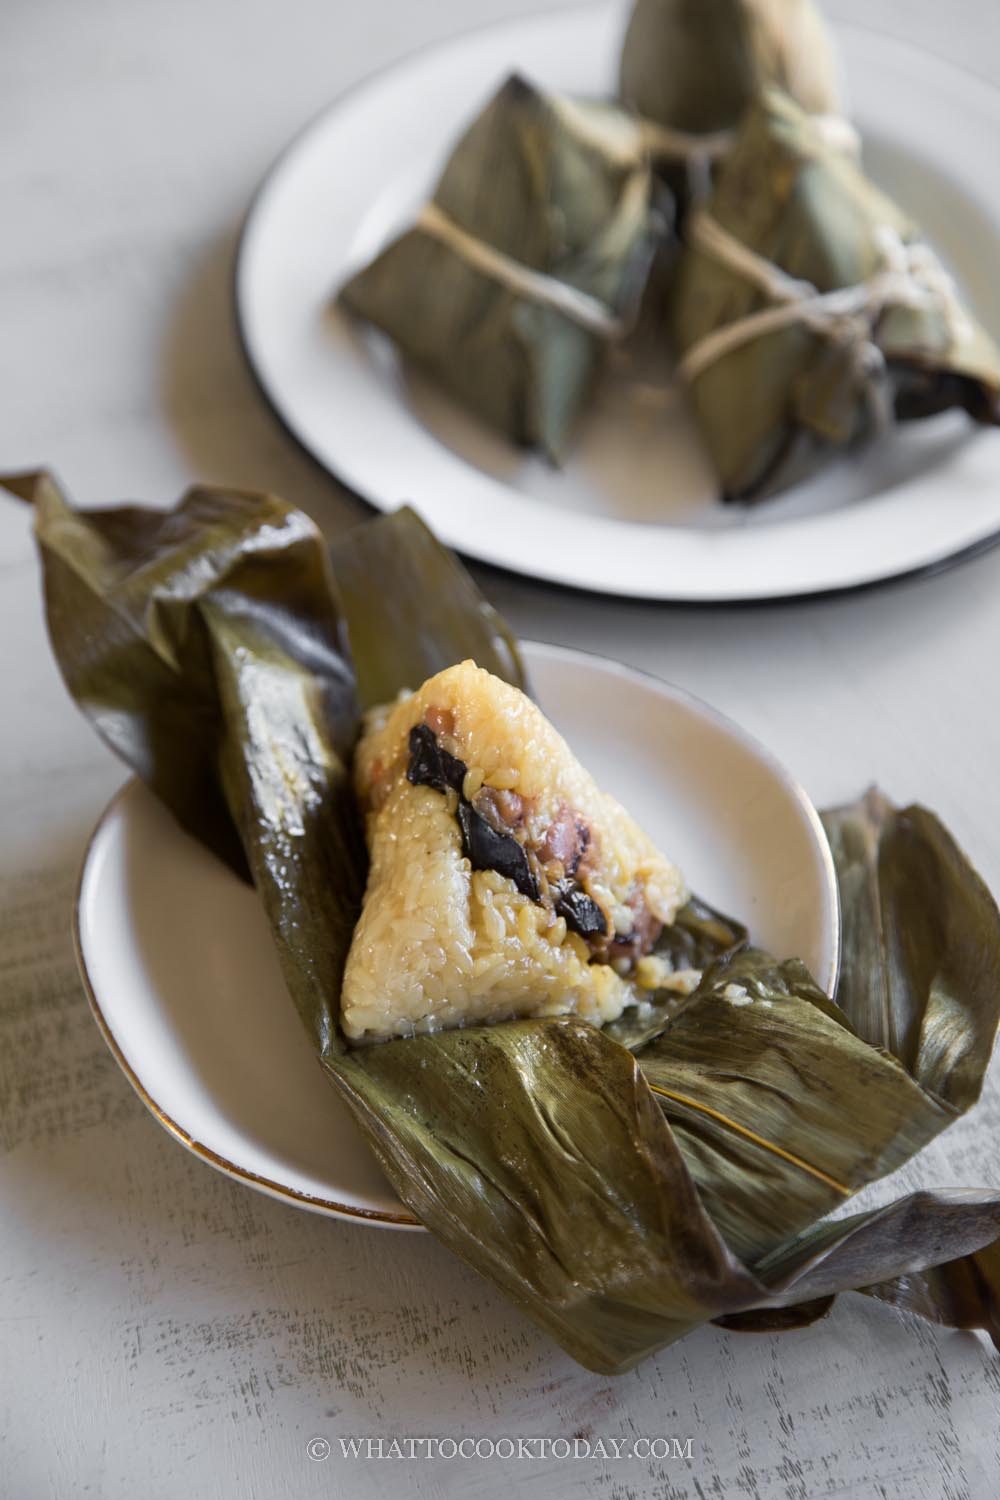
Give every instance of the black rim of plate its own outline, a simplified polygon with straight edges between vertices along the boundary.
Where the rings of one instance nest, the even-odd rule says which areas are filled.
[[[406,67],[420,57],[473,36],[508,30],[511,25],[548,17],[608,9],[607,0],[593,0],[580,6],[548,7],[520,16],[486,22],[412,49],[369,72],[335,96],[300,127],[272,161],[251,196],[238,231],[229,279],[231,303],[238,343],[254,385],[277,424],[312,465],[368,510],[380,514],[389,509],[368,498],[330,467],[297,432],[268,385],[251,352],[240,297],[240,277],[249,229],[264,193],[314,127],[347,104],[377,80]],[[821,589],[715,599],[685,599],[617,592],[613,587],[591,587],[518,570],[453,547],[466,563],[539,587],[585,598],[601,598],[639,606],[665,606],[680,609],[735,609],[744,610],[842,598],[933,578],[993,551],[1000,545],[1000,526],[994,532],[924,564],[888,572],[878,577]],[[885,40],[930,59],[935,66],[990,90],[989,81],[958,63],[938,57],[922,47],[874,27],[851,23],[848,29]],[[420,511],[420,499],[401,495],[398,505],[411,504]]]

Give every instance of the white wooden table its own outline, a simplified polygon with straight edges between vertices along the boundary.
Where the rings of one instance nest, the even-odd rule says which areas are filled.
[[[583,1373],[429,1237],[392,1235],[315,1218],[236,1186],[182,1152],[143,1110],[97,1035],[73,966],[68,921],[75,871],[89,827],[122,775],[64,698],[43,636],[36,571],[23,508],[0,502],[0,1495],[4,1500],[274,1497],[495,1494],[697,1497],[933,1496],[980,1500],[1000,1494],[1000,1358],[976,1336],[939,1332],[860,1298],[843,1297],[828,1320],[793,1336],[755,1337],[704,1329],[617,1382]],[[167,503],[194,477],[276,489],[334,530],[363,513],[297,451],[263,406],[240,359],[228,282],[237,225],[258,176],[292,132],[339,90],[400,54],[468,24],[531,9],[532,0],[283,0],[152,3],[5,0],[0,26],[0,466],[53,465],[80,502],[129,498]],[[1000,890],[1000,728],[1000,550],[945,576],[828,603],[711,613],[589,600],[483,572],[484,587],[521,633],[597,649],[677,680],[745,723],[794,768],[819,803],[850,797],[875,777],[898,799],[918,797],[943,814],[995,890]],[[691,1437],[690,1458],[342,1458],[343,1435],[590,1438]],[[898,31],[1000,82],[1000,6],[989,0],[829,0],[832,12]],[[995,1081],[981,1106],[903,1175],[903,1182],[1000,1186],[1000,1102]],[[327,1461],[309,1458],[311,1438],[333,1445]]]

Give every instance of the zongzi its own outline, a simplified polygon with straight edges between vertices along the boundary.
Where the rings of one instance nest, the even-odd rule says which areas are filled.
[[[833,45],[813,0],[636,0],[624,41],[620,72],[620,96],[647,122],[662,129],[666,143],[676,131],[696,137],[733,131],[765,85],[778,85],[810,113],[836,115],[841,110]]]
[[[651,202],[652,179],[640,132],[630,114],[610,104],[577,102],[544,95],[517,76],[510,78],[461,138],[418,222],[343,286],[339,298],[351,311],[386,332],[405,356],[428,372],[454,396],[520,445],[539,448],[557,462],[610,341],[620,336],[638,306],[661,226]]]
[[[876,1181],[976,1101],[994,1047],[1000,1003],[1000,913],[959,847],[926,809],[896,809],[877,794],[826,815],[843,909],[842,1011],[797,963],[776,962],[698,902],[688,902],[655,946],[708,967],[682,1010],[625,1048],[615,1034],[638,1010],[601,1029],[574,1015],[532,1017],[347,1048],[338,1022],[342,965],[354,928],[364,852],[352,836],[354,800],[341,751],[356,738],[355,678],[365,704],[396,693],[417,661],[438,675],[371,722],[356,761],[376,864],[402,882],[409,868],[385,818],[402,775],[407,815],[430,835],[407,846],[418,871],[441,873],[426,855],[450,818],[454,869],[462,798],[491,823],[479,793],[538,790],[538,809],[560,800],[592,830],[586,849],[575,816],[552,817],[547,851],[524,804],[525,862],[540,884],[572,866],[584,894],[609,917],[596,881],[620,898],[630,868],[656,920],[680,898],[678,878],[615,805],[599,794],[551,729],[513,690],[459,659],[484,643],[494,673],[523,682],[509,634],[414,515],[393,515],[338,538],[333,584],[323,538],[309,519],[271,496],[196,488],[174,512],[135,506],[75,512],[47,475],[4,481],[35,506],[52,646],[71,694],[97,731],[206,847],[223,851],[237,836],[274,937],[288,988],[326,1075],[411,1213],[591,1370],[616,1374],[707,1321],[767,1330],[805,1326],[827,1311],[835,1293],[852,1287],[950,1326],[987,1328],[996,1342],[1000,1193],[974,1189],[925,1191],[845,1217],[824,1217],[863,1184]],[[352,952],[351,963],[377,967],[399,1012],[410,1002],[421,971],[390,929],[385,950]],[[394,897],[374,870],[363,923]],[[524,948],[518,975],[538,993],[545,971]],[[223,1048],[237,1046],[221,1014],[207,1018]],[[503,941],[494,949],[498,970],[520,952]],[[458,953],[455,994],[471,972]],[[505,893],[530,908],[511,874]],[[371,606],[391,582],[393,607]],[[440,596],[428,612],[427,576]]]
[[[614,1019],[662,980],[663,960],[649,955],[664,923],[671,923],[688,896],[683,879],[613,798],[601,792],[542,713],[525,694],[467,660],[440,673],[393,706],[370,714],[356,754],[355,785],[365,816],[371,864],[364,904],[348,956],[342,995],[342,1026],[351,1040],[369,1040],[515,1016],[575,1014],[598,1025]]]
[[[1000,351],[963,304],[949,275],[914,223],[868,179],[854,155],[839,148],[795,102],[777,90],[766,90],[747,115],[707,202],[689,214],[673,292],[673,331],[680,367],[718,471],[725,499],[754,499],[804,477],[832,451],[875,434],[892,418],[921,417],[955,407],[988,424],[1000,421]]]

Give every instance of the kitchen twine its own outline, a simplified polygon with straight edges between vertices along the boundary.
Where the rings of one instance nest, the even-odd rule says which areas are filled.
[[[630,332],[630,324],[606,303],[559,278],[529,266],[463,228],[432,199],[423,206],[414,227],[438,240],[473,267],[517,294],[558,311],[591,333],[614,342],[622,340]],[[646,119],[636,119],[637,138],[642,151],[654,160],[683,162],[687,165],[693,197],[702,198],[710,185],[710,166],[730,148],[736,132],[729,130],[699,134],[677,130]],[[817,129],[830,143],[849,150],[858,150],[858,136],[852,125],[837,115],[814,116]],[[645,192],[645,176],[635,171],[626,182],[619,210],[634,207],[633,198]]]
[[[872,337],[879,316],[889,304],[917,309],[936,308],[945,318],[952,343],[958,343],[971,334],[971,327],[958,301],[954,283],[931,248],[923,242],[905,243],[896,229],[881,224],[873,235],[883,263],[867,281],[823,294],[808,280],[794,278],[732,236],[704,209],[695,209],[685,228],[689,242],[753,285],[769,299],[771,305],[710,332],[694,344],[679,361],[676,372],[687,384],[727,353],[763,335],[798,324],[849,350],[859,378],[875,375],[886,365],[883,353]],[[880,408],[876,413],[882,420],[887,414]]]
[[[637,122],[641,140],[650,157],[655,161],[680,163],[686,167],[688,189],[693,202],[703,201],[711,191],[711,166],[730,150],[737,136],[736,129],[702,133],[682,131],[641,117]],[[856,128],[843,116],[832,113],[810,115],[811,124],[822,142],[831,148],[856,157],[860,155],[861,141]]]
[[[558,278],[527,265],[465,230],[432,200],[425,204],[416,222],[417,229],[432,236],[452,250],[471,266],[521,296],[556,310],[589,332],[610,340],[619,340],[628,331],[625,323],[613,309],[599,299]]]
[[[463,228],[432,199],[423,206],[414,227],[440,241],[473,268],[529,300],[553,308],[588,331],[615,343],[622,340],[630,332],[630,324],[606,303],[559,278],[529,266]],[[697,134],[672,129],[645,119],[636,120],[637,139],[642,152],[653,159],[686,162],[693,190],[700,197],[708,185],[711,164],[729,149],[735,133],[731,131]],[[645,192],[645,176],[635,171],[626,182],[619,210],[631,205],[634,197]]]
[[[906,243],[892,226],[879,226],[874,237],[883,263],[867,281],[823,294],[809,281],[792,277],[725,230],[703,205],[688,211],[684,232],[688,242],[755,286],[771,304],[711,332],[696,342],[678,362],[677,376],[688,384],[725,354],[761,336],[798,324],[850,350],[856,373],[868,388],[880,423],[888,417],[872,377],[885,367],[884,356],[873,338],[874,325],[888,304],[937,309],[944,315],[953,342],[960,342],[971,329],[958,301],[955,284],[929,246],[922,242]],[[414,226],[448,247],[474,268],[527,299],[556,310],[587,331],[613,342],[620,342],[631,329],[611,306],[565,281],[527,265],[466,230],[432,200],[425,204]],[[695,135],[643,120],[638,122],[642,145],[652,157],[686,162],[694,185],[707,182],[710,165],[731,147],[734,131]],[[855,127],[838,115],[814,116],[815,128],[830,145],[852,153],[859,149]],[[622,209],[646,188],[642,174],[631,175],[622,195]]]
[[[631,324],[605,302],[558,278],[529,266],[463,228],[432,199],[423,206],[414,227],[440,241],[473,268],[529,300],[553,308],[588,331],[611,342],[620,342],[631,330]],[[731,130],[700,134],[676,130],[645,119],[635,119],[636,139],[642,154],[655,160],[675,160],[687,164],[693,190],[699,197],[708,184],[711,164],[729,150],[735,133]],[[635,171],[628,178],[618,210],[635,207],[634,200],[646,192],[645,174]],[[592,144],[601,149],[600,138],[592,138]]]

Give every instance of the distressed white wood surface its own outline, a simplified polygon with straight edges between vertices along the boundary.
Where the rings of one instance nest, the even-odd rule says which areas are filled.
[[[75,976],[68,931],[72,884],[88,828],[122,774],[71,710],[48,658],[25,512],[0,501],[0,1497],[4,1499],[327,1496],[495,1494],[532,1487],[551,1497],[803,1497],[858,1495],[986,1500],[1000,1493],[998,1356],[975,1336],[941,1333],[858,1298],[843,1298],[827,1321],[799,1334],[761,1338],[703,1330],[617,1382],[583,1373],[430,1238],[394,1236],[317,1219],[231,1184],[179,1150],[144,1111],[103,1046]],[[392,58],[466,24],[532,9],[530,0],[217,1],[135,5],[122,0],[5,0],[0,22],[0,466],[54,465],[81,502],[130,497],[166,503],[193,477],[269,487],[304,505],[332,530],[362,513],[299,454],[265,410],[240,362],[227,284],[236,225],[262,169],[294,130],[338,91]],[[1000,714],[996,690],[1000,611],[1000,551],[941,578],[824,604],[707,613],[588,600],[484,573],[485,588],[523,633],[600,650],[673,678],[728,711],[774,747],[821,803],[850,796],[876,776],[897,798],[920,797],[944,815],[995,889],[1000,889]],[[309,1460],[310,1437],[393,1435],[691,1436],[690,1460]],[[831,0],[830,10],[911,36],[1000,83],[1000,9],[990,0]],[[982,1105],[903,1175],[903,1181],[1000,1186],[1000,1098],[994,1081]]]

